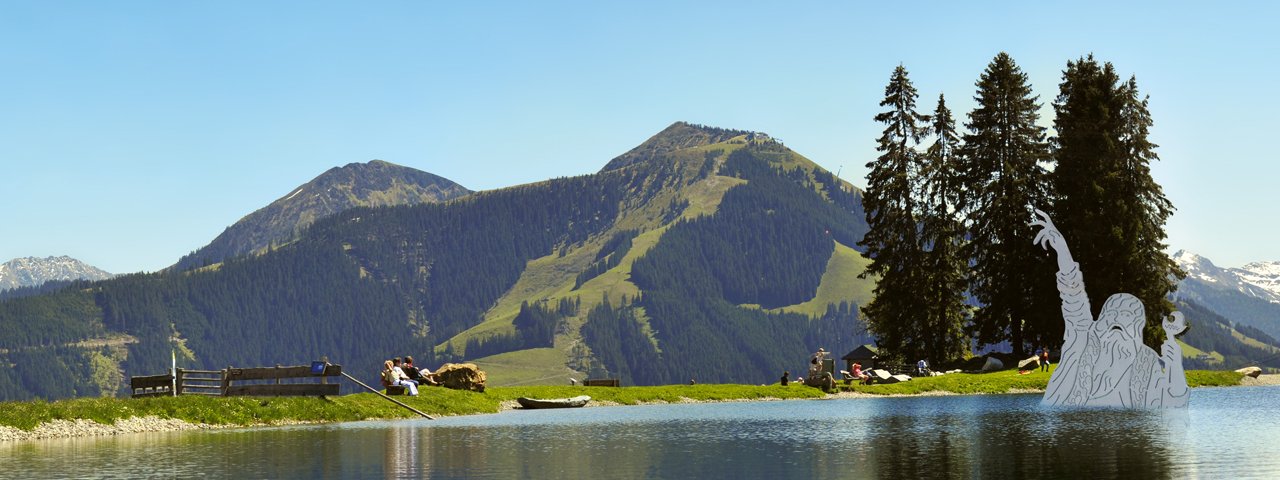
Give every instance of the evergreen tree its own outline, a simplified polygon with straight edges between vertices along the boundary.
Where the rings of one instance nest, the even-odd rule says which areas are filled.
[[[936,139],[926,152],[922,179],[923,205],[921,224],[922,241],[928,249],[925,255],[926,275],[921,308],[924,318],[926,336],[923,348],[924,357],[936,362],[961,358],[969,346],[965,329],[970,307],[966,303],[968,259],[962,255],[964,229],[958,217],[958,208],[962,186],[956,158],[960,143],[951,111],[946,107],[944,95],[940,95],[932,120],[931,129]]]
[[[1165,296],[1176,289],[1178,280],[1185,275],[1166,254],[1164,225],[1174,208],[1150,174],[1150,163],[1157,160],[1156,147],[1148,138],[1149,128],[1153,123],[1147,107],[1148,99],[1140,95],[1135,78],[1122,83],[1110,62],[1101,65],[1091,55],[1068,63],[1055,104],[1057,137],[1054,141],[1057,167],[1050,176],[1055,196],[1053,218],[1071,244],[1072,252],[1086,278],[1086,288],[1095,316],[1109,295],[1124,292],[1137,296],[1146,307],[1148,344],[1156,344],[1163,339],[1159,328],[1161,320],[1174,309]]]
[[[899,65],[894,71],[885,90],[885,98],[879,104],[889,109],[875,116],[875,120],[886,125],[876,147],[881,154],[875,161],[868,162],[868,185],[863,198],[869,231],[860,243],[865,249],[863,255],[872,261],[862,276],[875,275],[879,277],[872,301],[861,310],[877,340],[877,344],[894,356],[912,358],[922,353],[922,336],[927,328],[920,316],[919,289],[925,268],[919,228],[918,177],[922,169],[922,157],[914,148],[928,132],[928,117],[915,112],[917,92],[903,66]]]
[[[1015,354],[1025,354],[1028,341],[1041,340],[1035,333],[1056,324],[1060,333],[1062,326],[1060,315],[1056,315],[1056,293],[1042,281],[1053,276],[1048,257],[1029,241],[1034,235],[1028,224],[1033,207],[1047,204],[1045,163],[1050,159],[1044,128],[1037,125],[1039,106],[1024,73],[1007,53],[1000,52],[987,67],[976,84],[976,108],[969,115],[963,150],[963,177],[968,188],[963,197],[970,239],[965,254],[974,264],[969,289],[982,305],[974,314],[973,332],[980,343],[991,344],[1009,341]]]

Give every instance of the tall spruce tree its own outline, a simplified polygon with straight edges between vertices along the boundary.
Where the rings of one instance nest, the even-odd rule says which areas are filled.
[[[1025,354],[1029,343],[1050,340],[1039,333],[1055,325],[1060,333],[1062,321],[1048,306],[1056,306],[1053,285],[1044,283],[1045,278],[1052,280],[1052,269],[1044,252],[1030,242],[1034,232],[1028,224],[1034,208],[1048,205],[1045,163],[1051,158],[1044,128],[1037,125],[1039,106],[1028,82],[1028,78],[1007,53],[1000,52],[977,80],[976,107],[970,114],[964,139],[962,175],[968,187],[963,197],[970,240],[966,245],[966,256],[974,262],[969,289],[982,305],[974,314],[973,333],[980,344],[991,344],[1008,341],[1015,354]]]
[[[1110,295],[1125,292],[1138,296],[1146,307],[1147,320],[1146,339],[1148,344],[1157,345],[1161,341],[1160,322],[1174,307],[1165,296],[1176,289],[1178,280],[1185,275],[1164,252],[1166,235],[1163,225],[1175,209],[1150,174],[1150,163],[1157,160],[1156,147],[1147,137],[1152,124],[1147,98],[1140,95],[1135,77],[1123,83],[1110,62],[1101,65],[1091,55],[1068,63],[1055,104],[1057,137],[1054,141],[1057,167],[1050,177],[1055,199],[1052,210],[1054,221],[1071,244],[1072,252],[1086,278],[1086,290],[1095,315]]]
[[[964,228],[959,218],[959,203],[963,187],[957,156],[960,146],[960,140],[951,111],[946,106],[944,96],[940,94],[935,111],[931,118],[931,130],[936,139],[925,153],[921,182],[922,201],[921,234],[925,252],[925,282],[919,309],[924,316],[926,335],[923,349],[926,357],[936,362],[961,358],[968,349],[968,338],[965,331],[970,309],[966,302],[968,260],[962,253]]]
[[[875,116],[875,121],[886,124],[876,149],[882,154],[868,165],[868,185],[862,200],[870,230],[860,243],[865,249],[864,255],[872,261],[862,276],[874,275],[879,277],[872,301],[861,309],[880,347],[891,355],[903,358],[912,358],[922,354],[924,344],[921,340],[927,326],[922,321],[920,306],[920,286],[925,265],[919,225],[918,178],[922,168],[922,158],[915,148],[928,131],[928,118],[916,112],[917,92],[903,66],[899,65],[893,72],[880,105],[889,109]]]

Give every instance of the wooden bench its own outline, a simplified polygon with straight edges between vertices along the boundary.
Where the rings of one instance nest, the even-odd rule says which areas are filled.
[[[342,374],[341,365],[323,365],[323,369],[316,373],[311,366],[268,367],[258,368],[226,368],[223,378],[223,395],[230,396],[337,396],[341,386],[337,383],[327,383],[326,377],[338,376]],[[282,379],[298,379],[300,378],[319,378],[322,383],[296,383],[284,384],[278,382]],[[231,381],[273,380],[277,383],[267,384],[232,385]]]
[[[162,375],[144,376],[135,376],[130,378],[130,383],[133,398],[145,397],[173,396],[173,385],[174,377],[167,374]]]
[[[340,394],[340,384],[336,382],[330,383],[329,378],[342,376],[342,366],[315,361],[311,366],[284,366],[253,368],[233,368],[211,371],[178,368],[176,378],[169,375],[136,376],[129,378],[134,397],[182,395],[240,396],[335,396]]]
[[[595,386],[618,387],[621,385],[619,379],[614,378],[612,379],[588,379],[583,381],[583,386]]]

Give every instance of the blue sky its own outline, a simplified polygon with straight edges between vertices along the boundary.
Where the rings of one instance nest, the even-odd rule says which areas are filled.
[[[976,77],[999,51],[1008,51],[1028,75],[1043,104],[1046,127],[1065,61],[1090,53],[1137,77],[1156,122],[1151,134],[1162,158],[1152,171],[1178,209],[1168,225],[1171,246],[1195,251],[1225,266],[1280,258],[1274,198],[1280,175],[1280,153],[1264,146],[1278,125],[1276,7],[1269,3],[1093,3],[1062,7],[1039,2],[919,5],[904,9],[887,2],[722,2],[414,2],[342,3],[282,2],[5,2],[0,10],[0,156],[0,261],[22,256],[70,255],[115,273],[158,270],[206,243],[235,221],[334,166],[381,159],[435,173],[476,190],[595,172],[609,160],[677,120],[766,132],[860,187],[881,127],[872,120],[892,68],[902,62],[921,92],[921,110],[931,111],[940,92],[960,119],[971,109]]]

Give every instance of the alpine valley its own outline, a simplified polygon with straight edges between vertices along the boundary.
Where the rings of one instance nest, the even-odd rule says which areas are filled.
[[[705,127],[679,122],[606,164],[599,173],[473,193],[447,180],[380,161],[334,169],[233,226],[211,244],[162,272],[127,275],[0,303],[0,391],[0,399],[57,398],[125,393],[128,376],[167,372],[174,351],[180,366],[200,369],[304,363],[325,357],[368,383],[375,383],[382,359],[409,354],[431,368],[449,360],[479,363],[494,385],[559,383],[586,376],[619,378],[624,385],[705,382],[766,383],[786,369],[799,370],[810,351],[820,346],[839,353],[871,340],[856,312],[868,300],[874,279],[859,279],[866,262],[854,248],[867,230],[858,190],[763,133]]]
[[[0,296],[0,400],[127,394],[127,377],[167,372],[174,354],[180,367],[199,369],[300,364],[326,357],[366,383],[375,383],[383,360],[410,354],[432,369],[445,362],[472,361],[486,371],[491,385],[558,384],[573,378],[618,378],[625,386],[697,382],[770,383],[786,369],[799,374],[809,353],[820,346],[839,355],[873,339],[857,312],[870,298],[876,278],[858,278],[868,264],[856,246],[867,230],[860,191],[764,133],[702,127],[678,121],[593,174],[478,192],[428,173],[377,160],[332,169],[237,222],[212,241],[163,271],[25,287]],[[1249,361],[1280,369],[1280,319],[1274,267],[1229,272],[1190,254],[1176,256],[1189,275],[1181,284],[1179,306],[1194,327],[1183,338],[1189,368],[1236,368]]]

